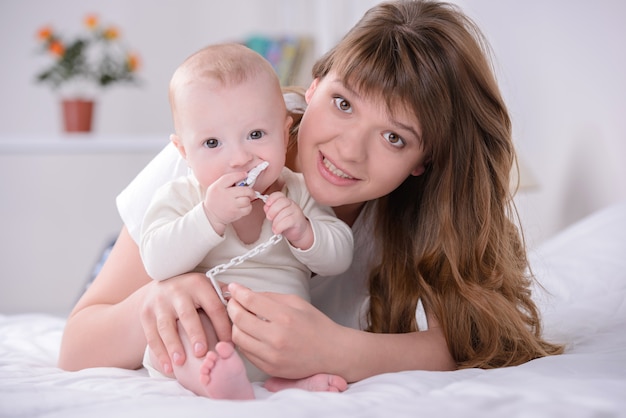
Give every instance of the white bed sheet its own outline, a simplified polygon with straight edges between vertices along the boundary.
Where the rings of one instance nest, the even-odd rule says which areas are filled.
[[[566,354],[532,361],[520,366],[487,371],[474,369],[451,372],[433,372],[417,371],[380,375],[351,385],[347,391],[340,394],[318,393],[290,390],[272,394],[256,386],[257,400],[244,402],[212,400],[195,396],[174,382],[149,378],[144,370],[132,371],[110,368],[89,369],[78,372],[64,372],[55,367],[64,319],[40,314],[16,315],[0,315],[0,416],[5,417],[137,417],[206,416],[235,417],[247,416],[262,417],[296,416],[327,417],[552,417],[626,417],[626,202],[603,210],[576,224],[539,248],[531,257],[535,272],[546,291],[536,290],[536,298],[544,316],[546,337],[567,343]]]

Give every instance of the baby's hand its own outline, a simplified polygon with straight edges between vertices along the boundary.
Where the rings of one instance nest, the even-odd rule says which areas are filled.
[[[293,246],[303,250],[307,250],[313,245],[314,239],[313,231],[309,221],[304,214],[302,210],[297,204],[287,197],[281,192],[275,192],[270,195],[265,203],[264,209],[267,217],[272,223],[272,230],[274,234],[282,234]]]
[[[225,174],[207,188],[203,205],[206,216],[216,232],[222,236],[227,225],[249,214],[252,209],[252,202],[256,197],[252,188],[235,186],[235,184],[246,178],[247,172],[239,172]]]

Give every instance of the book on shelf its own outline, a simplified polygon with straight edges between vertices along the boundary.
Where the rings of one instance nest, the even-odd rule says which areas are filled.
[[[312,49],[312,43],[311,39],[307,37],[291,35],[277,36],[272,36],[252,35],[245,41],[245,45],[257,52],[269,61],[277,73],[282,86],[289,86],[297,83],[302,64],[307,54],[311,53]]]

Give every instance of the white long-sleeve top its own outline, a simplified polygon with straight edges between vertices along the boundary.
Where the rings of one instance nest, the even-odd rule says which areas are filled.
[[[257,242],[246,244],[241,241],[230,224],[221,237],[216,233],[207,218],[202,206],[204,196],[199,184],[192,174],[169,182],[158,189],[147,210],[141,227],[140,251],[147,272],[154,280],[162,280],[191,271],[205,272],[217,265],[228,262],[234,257],[242,255],[259,244],[268,241],[272,234],[270,222],[266,220],[262,225],[262,230]],[[235,281],[255,290],[297,294],[309,301],[309,281],[312,272],[322,276],[338,275],[348,269],[352,261],[354,243],[351,230],[347,225],[335,217],[332,210],[315,202],[306,189],[302,175],[285,168],[280,175],[284,184],[283,193],[301,207],[311,223],[314,233],[314,244],[306,251],[293,247],[285,239],[270,247],[262,253],[220,274],[216,280],[227,283]]]

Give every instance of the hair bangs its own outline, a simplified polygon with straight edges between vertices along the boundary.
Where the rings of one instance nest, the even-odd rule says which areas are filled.
[[[371,97],[384,100],[391,114],[394,109],[406,108],[416,112],[418,103],[417,98],[419,94],[414,77],[407,76],[416,73],[415,65],[404,57],[403,46],[398,44],[403,41],[390,36],[389,39],[379,41],[380,43],[370,50],[363,51],[355,65],[337,66],[334,70],[342,76],[345,84],[365,97]]]

